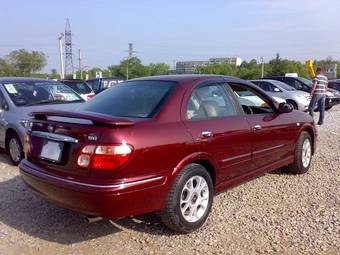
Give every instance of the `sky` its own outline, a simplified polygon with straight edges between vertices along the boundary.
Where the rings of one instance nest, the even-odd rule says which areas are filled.
[[[0,57],[6,56],[10,51],[22,48],[44,52],[48,57],[48,64],[44,71],[49,72],[53,68],[59,69],[58,34],[64,31],[67,17],[69,18],[73,35],[73,62],[77,67],[78,49],[82,50],[84,66],[88,68],[96,67],[105,68],[110,65],[117,64],[127,56],[128,43],[133,43],[136,54],[144,64],[164,62],[173,67],[176,61],[189,60],[206,60],[212,57],[240,57],[245,60],[260,59],[262,55],[266,61],[273,58],[277,52],[283,57],[303,61],[310,59],[323,59],[330,56],[340,60],[340,22],[337,18],[340,14],[340,0],[321,1],[317,0],[181,0],[164,1],[160,0],[98,0],[94,1],[84,0],[51,0],[0,0],[0,35]]]

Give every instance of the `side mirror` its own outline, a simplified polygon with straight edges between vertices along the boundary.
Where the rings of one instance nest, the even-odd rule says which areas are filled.
[[[280,92],[282,91],[278,88],[274,88],[274,92]]]
[[[288,113],[292,111],[293,109],[292,105],[291,105],[287,103],[280,103],[278,108],[280,112],[284,113]]]

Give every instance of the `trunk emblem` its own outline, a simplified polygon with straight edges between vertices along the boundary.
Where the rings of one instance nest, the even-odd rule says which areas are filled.
[[[47,128],[50,133],[53,133],[54,131],[54,126],[52,125],[48,125],[48,127]]]
[[[97,136],[95,135],[88,135],[88,137],[87,137],[89,141],[97,141]]]

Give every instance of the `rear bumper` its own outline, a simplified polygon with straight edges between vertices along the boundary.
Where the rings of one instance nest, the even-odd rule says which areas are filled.
[[[125,179],[124,182],[105,184],[89,183],[78,181],[74,179],[57,176],[52,174],[25,160],[19,164],[20,172],[24,181],[33,192],[55,204],[60,206],[83,214],[99,216],[106,218],[115,218],[136,215],[159,210],[163,208],[167,192],[166,185],[166,176],[154,176],[131,181]]]

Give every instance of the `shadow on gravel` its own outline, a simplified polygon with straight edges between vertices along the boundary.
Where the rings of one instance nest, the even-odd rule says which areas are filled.
[[[164,225],[163,224],[160,215],[157,213],[150,213],[142,215],[128,218],[126,218],[112,221],[115,223],[115,224],[123,228],[129,229],[134,231],[146,233],[156,236],[157,235],[167,236],[178,235],[178,233],[176,233],[170,230]]]
[[[289,171],[288,167],[284,167],[282,168],[281,168],[274,170],[270,172],[268,172],[268,174],[281,175],[295,175],[293,174]]]
[[[0,182],[0,220],[2,223],[31,236],[62,244],[71,244],[81,242],[116,233],[121,230],[115,227],[108,221],[100,221],[92,224],[86,223],[81,215],[72,212],[55,206],[33,195],[24,184],[19,175],[7,181]],[[3,161],[1,156],[0,161]]]
[[[4,163],[7,164],[12,165],[12,164],[9,157],[4,149],[0,148],[0,163]]]

